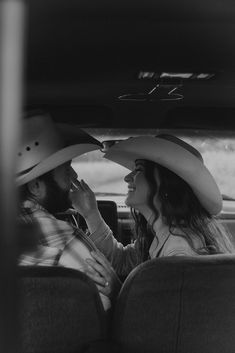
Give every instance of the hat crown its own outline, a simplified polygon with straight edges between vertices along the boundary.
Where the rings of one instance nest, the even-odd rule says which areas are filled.
[[[203,163],[203,158],[200,152],[192,146],[187,143],[184,141],[180,139],[173,135],[165,134],[160,134],[155,137],[159,138],[164,139],[174,143],[178,145],[186,150],[192,154],[196,157]]]
[[[18,150],[17,159],[17,173],[21,173],[25,172],[39,163],[43,160],[47,158],[51,155],[64,147],[65,143],[62,137],[59,133],[55,125],[49,116],[33,116],[35,117],[28,118],[23,121],[23,126],[22,131],[21,142]]]

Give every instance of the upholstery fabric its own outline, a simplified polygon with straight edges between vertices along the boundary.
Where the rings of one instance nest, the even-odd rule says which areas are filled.
[[[168,257],[151,260],[140,265],[130,273],[125,282],[120,293],[116,304],[113,323],[112,334],[115,341],[122,346],[122,352],[169,353],[235,353],[235,255],[207,255],[195,257]]]
[[[19,315],[21,346],[21,353],[77,353],[82,352],[92,344],[97,341],[101,341],[106,339],[106,316],[97,290],[95,285],[84,273],[70,269],[55,267],[25,267],[21,266],[19,271],[20,310]]]

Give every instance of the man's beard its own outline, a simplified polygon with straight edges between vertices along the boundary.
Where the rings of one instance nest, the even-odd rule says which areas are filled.
[[[54,179],[53,175],[48,173],[45,178],[46,179],[43,178],[46,185],[46,196],[42,203],[42,206],[50,213],[54,215],[55,214],[60,212],[64,212],[70,208],[72,207],[72,203],[69,197],[69,190],[66,191],[62,189]]]

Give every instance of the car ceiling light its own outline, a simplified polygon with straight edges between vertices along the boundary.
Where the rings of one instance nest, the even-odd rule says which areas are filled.
[[[215,76],[215,74],[203,73],[201,73],[197,75],[197,79],[203,80],[204,79],[209,79]]]
[[[194,73],[172,73],[164,72],[160,74],[160,78],[172,78],[187,79],[192,78],[193,74]]]
[[[143,80],[161,80],[161,82],[164,82],[164,80],[171,80],[175,79],[184,80],[206,80],[210,79],[216,75],[213,73],[209,73],[203,72],[199,73],[187,72],[165,72],[145,71],[140,71],[138,74],[138,79]]]
[[[154,79],[159,78],[159,74],[155,74],[157,73],[156,72],[142,71],[140,71],[138,75],[138,79]],[[157,77],[155,76],[157,75]]]

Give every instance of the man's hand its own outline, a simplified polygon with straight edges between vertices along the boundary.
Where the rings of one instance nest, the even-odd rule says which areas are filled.
[[[85,272],[96,284],[99,291],[105,295],[111,298],[116,297],[120,289],[122,284],[113,268],[110,263],[102,253],[98,251],[94,252],[91,252],[93,259],[86,259],[86,263],[88,264],[88,268]]]

